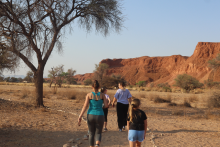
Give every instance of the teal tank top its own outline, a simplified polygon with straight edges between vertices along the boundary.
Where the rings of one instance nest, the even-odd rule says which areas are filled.
[[[87,112],[87,114],[98,115],[104,115],[103,109],[102,107],[103,101],[104,100],[100,99],[100,92],[97,93],[93,92],[92,91],[92,96],[93,96],[91,100],[90,98],[89,104],[89,108]]]

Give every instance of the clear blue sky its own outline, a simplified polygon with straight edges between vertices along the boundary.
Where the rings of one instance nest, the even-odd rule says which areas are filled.
[[[218,0],[122,0],[123,8],[123,13],[126,17],[123,30],[119,34],[112,32],[106,37],[100,34],[96,34],[94,31],[88,34],[87,34],[85,30],[81,29],[75,24],[73,27],[74,31],[70,34],[66,33],[63,45],[64,49],[63,54],[60,55],[54,50],[46,65],[44,72],[44,76],[48,76],[48,70],[57,65],[63,64],[65,69],[72,68],[76,70],[77,74],[92,73],[96,65],[103,59],[110,58],[110,59],[119,58],[132,58],[144,56],[167,56],[176,55],[191,56],[198,42],[220,42],[220,1]],[[25,75],[29,68],[21,61],[21,65],[15,75]],[[37,63],[34,59],[32,63]],[[4,74],[11,74],[5,72]]]

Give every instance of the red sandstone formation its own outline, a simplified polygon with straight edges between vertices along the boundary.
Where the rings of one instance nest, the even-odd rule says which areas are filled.
[[[119,74],[125,77],[125,78],[130,84],[134,84],[140,81],[144,81],[157,83],[161,83],[168,82],[169,84],[173,84],[175,79],[178,74],[183,74],[185,73],[193,76],[202,82],[212,77],[214,81],[220,81],[220,74],[215,74],[219,71],[214,72],[209,68],[207,62],[207,61],[216,57],[220,50],[220,43],[200,42],[197,45],[195,50],[192,56],[188,57],[179,55],[168,56],[164,57],[150,57],[146,56],[137,58],[125,59],[104,59],[99,63],[105,63],[109,65],[109,68],[107,72],[107,75],[115,74]],[[75,78],[77,78],[79,82],[81,82],[93,76],[93,74],[87,74],[83,75],[76,75]]]

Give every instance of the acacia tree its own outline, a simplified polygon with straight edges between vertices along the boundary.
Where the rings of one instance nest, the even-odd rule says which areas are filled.
[[[33,80],[34,76],[34,73],[32,71],[28,71],[25,78],[24,79],[25,81],[30,82],[34,82],[34,78]]]
[[[43,106],[43,72],[48,59],[55,47],[58,51],[62,50],[61,36],[64,35],[66,26],[70,26],[71,22],[79,21],[79,26],[83,28],[88,32],[91,31],[92,26],[94,25],[96,31],[102,33],[105,37],[112,27],[117,32],[121,30],[123,19],[120,4],[117,0],[0,0],[0,36],[1,42],[5,42],[9,47],[6,49],[20,58],[34,73],[34,78],[36,90],[36,106]],[[37,66],[33,65],[30,59],[35,55],[37,59]]]
[[[49,77],[51,81],[49,86],[51,87],[52,83],[55,82],[55,87],[57,83],[58,84],[57,78],[56,77],[62,73],[63,73],[64,69],[64,67],[63,69],[64,65],[59,65],[59,66],[51,68],[52,69],[48,71],[49,73],[48,77]]]
[[[99,84],[100,82],[102,86],[103,82],[102,84],[103,81],[103,77],[105,76],[106,72],[107,68],[108,70],[109,65],[105,63],[100,63],[102,64],[95,64],[94,77],[93,76],[94,79],[99,81]]]
[[[0,42],[0,75],[2,74],[3,70],[7,70],[12,71],[14,70],[17,64],[17,60],[18,58],[13,54],[9,52],[7,52],[7,48],[6,44]]]

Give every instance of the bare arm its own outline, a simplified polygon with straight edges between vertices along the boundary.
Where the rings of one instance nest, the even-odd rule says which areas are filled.
[[[130,105],[132,99],[130,98],[128,98],[128,101]]]
[[[145,135],[147,131],[147,120],[148,119],[144,120],[144,125]]]
[[[111,103],[111,100],[112,99],[108,98],[108,107]]]
[[[104,108],[108,108],[108,102],[104,94],[102,94],[102,96],[104,103]]]
[[[116,101],[118,100],[114,97],[112,104],[112,107],[114,107],[114,105],[115,101]]]
[[[127,128],[128,132],[129,130],[130,125],[129,127],[129,121],[127,121]]]
[[[89,104],[89,94],[87,94],[84,105],[78,119],[78,124],[80,127],[81,120],[83,115],[87,108]]]

